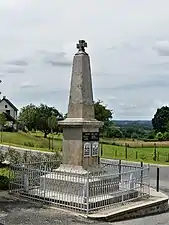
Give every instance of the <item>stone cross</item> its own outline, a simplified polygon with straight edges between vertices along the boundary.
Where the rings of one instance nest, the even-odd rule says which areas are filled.
[[[85,52],[85,47],[87,47],[87,42],[86,44],[85,40],[79,40],[79,44],[78,42],[77,47],[79,50],[80,51]]]

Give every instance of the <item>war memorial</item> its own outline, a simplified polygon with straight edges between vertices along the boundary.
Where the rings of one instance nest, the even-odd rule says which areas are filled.
[[[149,168],[138,165],[130,165],[130,163],[123,164],[120,160],[114,160],[102,159],[100,155],[99,134],[100,129],[104,123],[95,119],[93,94],[92,81],[90,59],[88,53],[86,52],[87,44],[84,40],[80,40],[77,46],[78,51],[74,56],[73,60],[71,81],[69,99],[67,118],[59,123],[63,130],[62,162],[59,167],[55,167],[55,162],[48,162],[26,164],[21,167],[14,166],[13,171],[15,175],[11,183],[11,192],[33,199],[54,204],[58,206],[80,211],[88,214],[111,206],[115,206],[130,201],[134,201],[145,198],[149,198],[150,194],[149,175]]]

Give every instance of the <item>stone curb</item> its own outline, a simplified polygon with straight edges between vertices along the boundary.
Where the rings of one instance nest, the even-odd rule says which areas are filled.
[[[89,219],[103,221],[112,222],[125,220],[137,218],[151,215],[163,213],[167,211],[168,211],[168,196],[160,192],[156,192],[155,190],[151,188],[151,191],[154,196],[151,196],[149,199],[136,202],[132,202],[125,205],[114,208],[114,207],[104,210],[101,211],[94,214],[89,214],[88,217]]]

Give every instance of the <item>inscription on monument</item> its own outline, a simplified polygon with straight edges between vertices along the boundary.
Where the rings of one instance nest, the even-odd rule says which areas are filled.
[[[99,150],[99,142],[93,142],[92,145],[92,156],[98,156]]]
[[[85,143],[84,144],[84,157],[90,157],[91,155],[91,143],[87,142]]]
[[[82,137],[82,139],[84,143],[84,157],[94,156],[98,156],[99,148],[99,132],[83,132]]]
[[[99,141],[99,132],[83,132],[82,137],[83,141],[92,141],[96,142]]]

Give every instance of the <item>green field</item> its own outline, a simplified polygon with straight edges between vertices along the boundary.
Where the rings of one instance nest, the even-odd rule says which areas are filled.
[[[126,159],[130,161],[141,161],[150,163],[154,163],[169,164],[169,142],[158,142],[156,145],[156,160],[154,157],[154,143],[148,143],[148,144],[144,142],[127,140],[117,140],[115,141],[111,139],[103,139],[104,143],[102,146],[102,157],[106,158],[125,159]],[[39,132],[24,133],[22,132],[12,133],[4,132],[3,135],[3,140],[2,144],[5,144],[11,146],[16,146],[24,148],[33,149],[37,149],[43,151],[52,151],[52,149],[49,149],[49,140],[50,134],[47,139],[43,137],[43,133]],[[54,139],[53,143],[54,147],[54,150],[61,150],[62,142],[62,135],[54,135]],[[130,147],[127,148],[127,151],[124,143],[128,143]],[[132,147],[135,146],[137,147]]]
[[[10,145],[27,148],[34,149],[36,149],[44,151],[49,151],[49,138],[44,138],[42,134],[38,132],[36,133],[32,133],[16,132],[3,132],[2,140],[3,138],[2,144]],[[56,136],[54,136],[53,145],[55,150],[60,150],[61,148],[62,140],[60,137]],[[51,145],[51,140],[50,142],[50,147]]]
[[[103,157],[106,158],[122,159],[132,161],[141,161],[149,163],[154,163],[169,164],[169,147],[158,147],[156,151],[156,159],[155,161],[154,152],[154,148],[152,147],[146,147],[140,148],[142,147],[132,148],[127,148],[127,151],[126,148],[124,146],[120,146],[108,145],[104,144],[106,145],[103,145]]]

